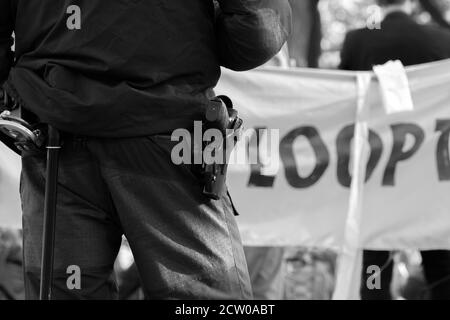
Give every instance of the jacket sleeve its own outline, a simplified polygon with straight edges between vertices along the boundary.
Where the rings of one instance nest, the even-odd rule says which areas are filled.
[[[216,22],[219,56],[221,65],[232,70],[239,71],[249,70],[259,66],[266,62],[279,52],[289,36],[291,29],[291,9],[288,0],[217,0],[217,18]]]
[[[13,29],[13,21],[12,17],[11,4],[10,0],[0,0],[0,86],[5,81],[8,75],[13,62],[13,54],[11,48],[13,41],[12,35]]]

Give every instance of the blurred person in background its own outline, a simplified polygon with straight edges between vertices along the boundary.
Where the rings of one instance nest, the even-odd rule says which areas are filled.
[[[25,297],[24,281],[23,277],[22,262],[22,235],[21,231],[8,229],[4,228],[0,228],[0,300],[23,300]]]
[[[285,289],[285,298],[288,300],[330,300],[334,291],[335,283],[334,277],[337,254],[331,250],[296,247],[290,247],[286,253],[286,259],[287,271]]]
[[[247,262],[253,291],[254,299],[259,300],[281,300],[284,298],[286,270],[285,251],[285,247],[244,247],[244,250]]]
[[[435,26],[423,25],[418,24],[412,17],[416,3],[412,0],[378,0],[384,19],[381,23],[381,29],[370,29],[366,28],[350,31],[347,35],[342,48],[340,69],[347,70],[372,70],[373,66],[383,64],[391,60],[399,60],[406,66],[430,62],[450,58],[450,31]],[[364,250],[363,257],[362,279],[360,292],[362,300],[393,299],[390,290],[393,268],[393,255],[388,251],[374,251]],[[430,288],[432,299],[450,299],[450,251],[438,250],[440,251],[422,251],[422,260],[425,277]],[[366,271],[371,264],[381,267],[381,290],[370,290],[365,283],[370,275]]]

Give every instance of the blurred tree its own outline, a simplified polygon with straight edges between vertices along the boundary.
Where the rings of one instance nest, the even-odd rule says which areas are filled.
[[[364,27],[367,25],[368,18],[375,13],[375,0],[320,0],[318,7],[320,11],[323,31],[323,37],[321,42],[322,52],[319,65],[323,68],[335,68],[339,63],[340,59],[339,54],[345,35],[349,30]]]
[[[434,22],[435,22],[442,27],[449,29],[450,29],[450,24],[446,18],[446,13],[448,12],[449,6],[450,6],[449,1],[435,0],[419,0],[420,3],[422,7],[425,11],[429,13]]]

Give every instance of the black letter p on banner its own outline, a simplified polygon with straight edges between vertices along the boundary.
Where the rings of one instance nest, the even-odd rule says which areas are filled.
[[[450,181],[450,153],[449,148],[450,126],[450,120],[440,119],[437,120],[436,129],[437,132],[442,132],[438,142],[436,153],[437,166],[438,170],[439,180],[442,181]]]
[[[393,147],[391,155],[384,174],[383,181],[383,185],[388,186],[395,186],[395,174],[398,162],[404,161],[412,157],[419,149],[423,143],[425,138],[425,134],[423,130],[419,126],[409,123],[405,124],[401,124],[393,125],[391,127],[393,134]],[[413,145],[408,151],[404,151],[407,135],[412,135],[415,140]]]

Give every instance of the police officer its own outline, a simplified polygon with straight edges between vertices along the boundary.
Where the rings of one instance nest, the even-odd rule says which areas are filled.
[[[62,132],[64,144],[60,157],[53,299],[105,299],[118,297],[113,275],[113,265],[124,233],[130,243],[147,297],[196,299],[251,298],[248,273],[230,198],[225,193],[216,201],[202,195],[202,179],[190,165],[174,165],[171,160],[171,132],[180,128],[191,130],[195,120],[202,120],[220,75],[220,66],[240,71],[254,68],[266,62],[281,49],[289,33],[290,25],[290,8],[287,0],[191,0],[187,1],[137,0],[106,1],[102,0],[0,0],[0,82],[8,94],[40,122],[50,124]],[[44,198],[45,155],[25,150],[22,154],[23,165],[21,193],[23,212],[25,279],[27,299],[38,298]],[[72,271],[80,273],[81,281],[72,283]],[[11,53],[13,31],[15,35],[15,52]]]

